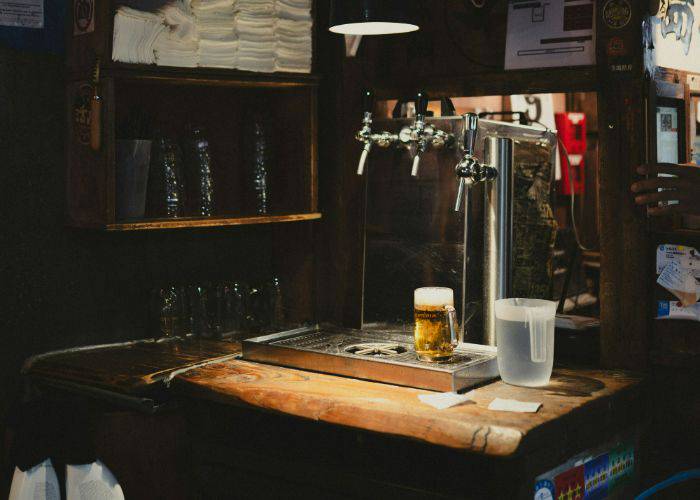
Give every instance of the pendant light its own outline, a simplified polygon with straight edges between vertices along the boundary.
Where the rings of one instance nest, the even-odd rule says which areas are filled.
[[[330,11],[330,31],[336,33],[347,35],[379,35],[405,33],[418,30],[413,10],[413,0],[331,0]]]

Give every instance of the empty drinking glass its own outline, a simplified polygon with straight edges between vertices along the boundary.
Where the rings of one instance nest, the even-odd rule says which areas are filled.
[[[168,337],[174,337],[182,334],[181,313],[182,315],[181,304],[182,297],[181,297],[176,286],[170,286],[165,288],[154,290],[152,297],[152,311],[154,321],[157,325],[156,330],[157,336]]]

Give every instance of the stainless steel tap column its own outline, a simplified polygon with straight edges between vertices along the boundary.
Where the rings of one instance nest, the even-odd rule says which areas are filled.
[[[484,344],[496,346],[495,317],[495,300],[509,297],[511,287],[512,267],[513,223],[513,139],[498,137],[488,137],[485,141],[485,163],[497,170],[497,176],[485,186],[484,283]]]

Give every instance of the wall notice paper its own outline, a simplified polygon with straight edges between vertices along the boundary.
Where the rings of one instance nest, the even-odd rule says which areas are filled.
[[[551,130],[556,130],[556,126],[553,97],[551,93],[549,94],[541,94],[511,95],[511,110],[526,113],[529,120],[538,122]],[[555,156],[555,180],[561,180],[561,163],[560,156],[557,152]]]
[[[0,25],[27,28],[43,28],[44,24],[44,0],[14,0],[8,1],[4,0],[0,0]]]
[[[658,14],[650,18],[651,38],[653,48],[646,66],[651,70],[656,66],[677,69],[692,72],[700,72],[700,6],[700,2],[691,0],[674,0],[663,2]]]
[[[656,112],[657,148],[657,161],[665,163],[679,163],[679,134],[678,111],[676,107],[658,106]]]
[[[418,399],[422,402],[440,410],[452,407],[470,401],[470,393],[462,394],[451,392],[446,393],[424,394],[418,395]]]
[[[489,404],[488,408],[489,410],[514,412],[523,413],[536,413],[542,405],[542,403],[536,402],[522,402],[517,400],[496,398]]]
[[[657,283],[676,297],[679,301],[670,301],[666,300],[658,301],[657,308],[657,319],[683,319],[700,321],[700,304],[698,300],[700,296],[700,255],[695,248],[681,245],[664,244],[658,246],[656,260],[656,271],[658,275]]]
[[[19,468],[15,468],[8,500],[33,500],[37,499],[46,500],[60,500],[60,490],[56,474],[50,459],[48,459],[43,462],[23,472]]]
[[[593,0],[569,0],[565,2],[561,0],[511,0],[508,5],[508,14],[506,44],[505,69],[521,69],[589,65],[595,65],[595,9]]]
[[[68,499],[85,500],[124,500],[124,495],[121,487],[112,473],[100,460],[93,463],[84,465],[67,465],[66,472],[66,495]]]

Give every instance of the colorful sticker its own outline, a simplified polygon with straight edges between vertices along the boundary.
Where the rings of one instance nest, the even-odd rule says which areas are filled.
[[[613,57],[617,57],[627,55],[627,52],[624,41],[621,37],[612,37],[608,42],[606,47],[607,55]]]
[[[634,470],[634,449],[630,446],[620,446],[609,454],[609,464],[608,468],[609,472],[609,485],[610,489],[619,486],[620,483],[624,482],[632,477]]]
[[[535,500],[554,500],[554,483],[548,479],[543,479],[535,483]]]
[[[609,469],[609,458],[608,454],[603,454],[587,462],[584,467],[585,489],[585,499],[597,500],[606,498],[608,493]]]
[[[628,25],[632,16],[632,8],[628,0],[607,0],[603,8],[603,20],[608,27],[614,29],[619,29]]]
[[[553,500],[555,492],[555,486],[553,482],[547,479],[536,482],[535,487],[534,500]]]
[[[585,491],[584,468],[583,464],[570,469],[556,476],[555,481],[555,500],[576,500],[583,499]]]

